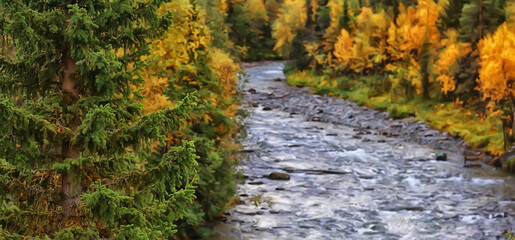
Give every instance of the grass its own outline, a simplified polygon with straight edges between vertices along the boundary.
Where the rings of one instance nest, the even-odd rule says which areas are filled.
[[[487,116],[482,116],[467,108],[458,103],[452,102],[444,102],[419,98],[407,99],[396,97],[392,97],[392,93],[381,93],[374,89],[381,89],[381,84],[378,76],[374,76],[362,77],[360,81],[350,79],[346,77],[330,78],[327,76],[317,76],[305,71],[288,74],[287,80],[290,85],[311,87],[317,94],[327,94],[333,96],[345,98],[355,102],[361,105],[365,105],[379,110],[388,111],[391,118],[404,118],[409,116],[413,116],[418,120],[422,120],[432,126],[440,130],[448,132],[463,139],[469,146],[481,148],[490,153],[497,156],[504,152],[503,143],[502,127],[500,117],[491,115]]]

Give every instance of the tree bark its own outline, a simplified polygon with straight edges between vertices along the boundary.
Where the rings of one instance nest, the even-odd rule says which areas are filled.
[[[62,173],[61,180],[61,198],[62,214],[64,226],[69,226],[73,218],[77,216],[77,207],[80,203],[81,187],[81,181],[80,176],[76,173],[70,172]],[[67,111],[66,107],[76,102],[79,97],[79,92],[75,77],[77,73],[77,67],[76,62],[70,55],[70,49],[66,49],[62,51],[61,62],[62,66],[61,81],[61,87],[64,100],[63,105],[65,105],[64,111]],[[66,159],[80,157],[80,151],[72,148],[70,140],[68,139],[63,141],[61,148],[62,156]],[[80,123],[80,119],[79,116],[74,116],[66,126],[75,133]],[[65,14],[68,21],[71,17],[71,15],[67,10]]]

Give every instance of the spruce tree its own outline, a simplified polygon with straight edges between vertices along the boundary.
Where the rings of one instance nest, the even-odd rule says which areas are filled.
[[[448,29],[450,28],[459,29],[460,25],[460,20],[461,12],[463,8],[464,4],[468,2],[468,0],[449,0],[447,5],[444,7],[444,11],[441,12],[441,20],[440,24],[441,32],[443,33]]]
[[[0,30],[15,54],[0,55],[0,234],[4,236],[33,237],[48,237],[58,239],[95,239],[99,238],[142,239],[169,238],[176,230],[175,221],[185,215],[185,210],[192,202],[194,192],[193,183],[197,165],[194,147],[191,142],[185,142],[180,146],[167,148],[164,155],[152,154],[156,145],[164,146],[165,135],[175,132],[187,116],[187,111],[192,104],[191,95],[173,109],[168,109],[142,116],[138,90],[142,80],[138,72],[144,64],[140,58],[149,52],[148,40],[159,35],[171,22],[171,15],[161,16],[155,13],[162,1],[146,1],[130,0],[108,1],[45,0],[41,1],[19,0],[0,0]]]
[[[479,96],[479,92],[476,91],[479,65],[478,64],[479,53],[478,51],[479,41],[488,34],[493,32],[504,20],[504,13],[501,8],[500,1],[498,0],[473,0],[468,3],[464,4],[461,12],[459,34],[460,32],[460,40],[471,44],[472,50],[463,60],[461,67],[464,70],[459,75],[457,79],[457,88],[455,92],[462,99],[466,100],[471,97],[475,97]]]
[[[463,8],[461,12],[460,23],[460,28],[461,40],[472,43],[474,47],[479,41],[481,39],[488,34],[493,32],[504,20],[504,13],[501,7],[501,1],[497,0],[473,0],[468,3],[463,5]]]

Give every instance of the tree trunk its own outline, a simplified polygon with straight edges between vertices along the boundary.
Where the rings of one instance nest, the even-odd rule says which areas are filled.
[[[61,195],[62,197],[62,212],[65,225],[68,225],[70,218],[77,216],[76,208],[80,201],[81,189],[80,182],[80,177],[76,174],[68,172],[63,174],[61,179],[62,183]],[[63,54],[62,61],[63,66],[62,81],[62,89],[66,105],[71,105],[77,100],[79,96],[74,77],[77,70],[76,62],[70,57],[68,50]],[[72,149],[70,141],[67,140],[62,143],[62,154],[64,158],[76,158],[80,157],[80,150]],[[76,115],[68,125],[68,128],[75,132],[79,124],[79,119]]]
[[[61,180],[62,187],[61,190],[61,198],[62,214],[64,226],[69,226],[73,218],[77,216],[77,207],[80,203],[81,187],[81,180],[79,175],[72,172],[62,173]],[[61,81],[61,87],[64,100],[64,105],[67,106],[72,105],[79,97],[79,91],[76,82],[75,77],[77,73],[77,65],[70,55],[70,49],[65,49],[62,54],[61,59],[62,68]],[[72,148],[70,140],[64,140],[61,147],[62,156],[66,159],[80,157],[80,151]],[[76,131],[80,123],[80,118],[76,116],[69,122],[67,127],[74,132]],[[65,13],[67,20],[71,18],[71,14],[68,12]]]

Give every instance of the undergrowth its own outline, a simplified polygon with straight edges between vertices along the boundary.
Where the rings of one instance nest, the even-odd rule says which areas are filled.
[[[348,77],[334,77],[314,75],[307,71],[289,73],[287,78],[288,84],[302,87],[306,86],[311,88],[318,94],[326,94],[351,100],[361,105],[365,105],[379,110],[388,111],[391,118],[403,118],[413,116],[417,120],[422,120],[432,126],[440,130],[448,132],[455,136],[462,138],[469,146],[481,148],[494,155],[501,155],[504,151],[503,147],[502,124],[498,115],[481,115],[457,102],[430,100],[419,97],[408,99],[396,96],[394,93],[383,93],[376,89],[381,89],[384,81],[380,80],[384,77],[377,75],[365,76],[358,80],[354,80]]]

